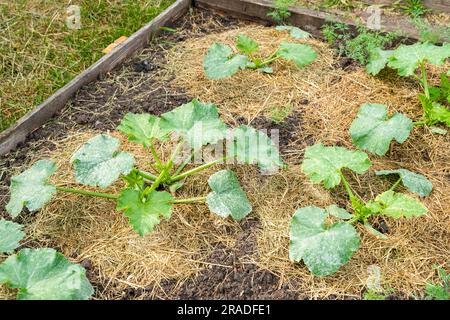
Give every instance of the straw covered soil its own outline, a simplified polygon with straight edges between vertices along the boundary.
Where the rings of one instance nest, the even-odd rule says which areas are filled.
[[[361,247],[349,263],[332,276],[324,278],[313,277],[302,264],[293,264],[288,259],[288,230],[291,217],[297,208],[309,205],[325,206],[333,203],[349,208],[349,204],[341,188],[330,191],[312,183],[299,171],[305,148],[317,142],[353,148],[347,131],[362,103],[386,103],[390,113],[401,112],[413,119],[419,119],[422,110],[416,96],[419,89],[413,80],[398,78],[394,73],[386,72],[375,78],[366,74],[360,66],[343,62],[329,46],[318,40],[301,40],[314,47],[318,54],[317,61],[301,70],[289,63],[275,62],[272,75],[245,70],[228,79],[217,81],[206,80],[202,69],[203,55],[213,42],[223,42],[233,46],[237,34],[243,33],[257,40],[264,55],[269,55],[289,34],[266,27],[234,21],[196,11],[186,16],[179,26],[183,30],[152,46],[120,69],[82,90],[68,107],[83,114],[83,104],[90,104],[102,111],[90,114],[86,122],[75,120],[64,112],[48,125],[54,130],[42,132],[18,151],[1,160],[2,172],[1,197],[2,211],[7,200],[6,189],[11,174],[6,167],[17,173],[39,158],[46,157],[57,161],[60,173],[53,179],[60,184],[73,185],[74,180],[68,160],[80,144],[101,131],[112,130],[127,111],[161,113],[195,97],[202,101],[216,103],[223,120],[232,127],[244,123],[262,129],[277,129],[280,133],[280,150],[288,168],[271,175],[262,175],[253,166],[230,166],[236,173],[253,206],[253,211],[249,217],[238,223],[216,217],[203,205],[180,205],[175,207],[172,219],[161,223],[155,232],[142,238],[132,231],[123,215],[116,212],[114,201],[85,198],[75,195],[59,194],[54,201],[34,215],[24,215],[28,237],[23,246],[47,245],[58,249],[74,261],[82,263],[97,290],[96,299],[191,298],[216,298],[345,299],[360,298],[367,287],[370,267],[377,266],[381,272],[381,285],[396,298],[422,297],[425,281],[437,281],[434,264],[449,270],[450,230],[450,136],[435,135],[427,128],[415,128],[407,141],[401,145],[393,143],[386,157],[370,156],[374,169],[404,168],[423,174],[433,183],[434,189],[430,196],[422,200],[429,210],[427,216],[408,220],[381,219],[372,221],[377,228],[388,235],[388,240],[379,240],[360,229],[362,236]],[[376,176],[373,171],[358,177],[349,174],[351,183],[365,200],[389,188],[391,181]],[[177,195],[187,197],[206,195],[208,191],[207,178],[217,167],[190,178]],[[109,132],[122,140],[122,149],[132,152],[145,169],[148,165],[148,154],[138,146],[127,141],[115,131]],[[274,109],[289,106],[290,113],[281,123],[271,120]],[[151,61],[153,70],[149,72],[136,71],[136,62]],[[167,97],[164,104],[150,92],[154,87],[162,88],[158,95]],[[430,73],[436,81],[440,70],[433,69]],[[160,151],[167,157],[169,151],[161,144]],[[116,191],[122,186],[119,182],[108,191]],[[0,299],[11,292],[0,290]],[[58,127],[65,134],[54,134]]]

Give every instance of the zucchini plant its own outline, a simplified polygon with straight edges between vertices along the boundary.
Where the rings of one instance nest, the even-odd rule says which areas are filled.
[[[400,76],[414,76],[423,88],[423,92],[418,95],[423,108],[423,120],[415,123],[417,125],[427,125],[431,126],[440,123],[450,126],[450,113],[448,95],[448,79],[446,74],[441,74],[441,83],[442,93],[446,95],[444,100],[440,95],[436,97],[437,90],[429,85],[426,70],[426,64],[441,65],[445,63],[446,59],[450,57],[450,43],[439,46],[429,43],[418,43],[411,45],[402,45],[394,50],[383,50],[378,48],[371,53],[366,69],[369,74],[376,75],[387,66],[396,70]]]
[[[288,61],[293,61],[298,68],[302,68],[311,63],[316,59],[317,55],[313,48],[308,45],[283,41],[279,46],[277,50],[268,57],[261,57],[257,55],[259,48],[259,44],[253,39],[245,35],[241,34],[237,36],[236,45],[238,52],[236,54],[231,47],[225,44],[219,43],[214,43],[208,50],[205,56],[203,65],[206,76],[210,79],[215,80],[223,79],[233,75],[242,69],[249,69],[258,70],[265,73],[273,73],[273,69],[270,66],[273,62],[280,59],[284,59]],[[303,38],[308,37],[307,33],[297,28],[291,27],[279,27],[278,30],[288,30],[297,37]]]
[[[148,114],[127,114],[117,129],[131,141],[142,145],[153,158],[155,172],[151,173],[136,167],[134,158],[131,154],[119,150],[119,140],[106,134],[97,135],[81,146],[73,155],[71,159],[76,181],[85,186],[107,188],[121,177],[127,185],[117,194],[106,193],[52,184],[48,180],[57,170],[55,162],[48,160],[37,161],[31,168],[12,178],[10,187],[11,197],[6,209],[14,219],[26,207],[30,211],[38,210],[51,200],[56,192],[66,192],[109,199],[117,202],[117,211],[123,211],[133,229],[142,236],[152,231],[162,218],[170,219],[173,205],[193,203],[206,203],[212,212],[224,218],[230,216],[235,220],[240,220],[252,211],[252,207],[234,172],[227,170],[221,170],[210,176],[208,183],[212,191],[208,195],[185,199],[175,198],[176,190],[182,186],[184,180],[190,176],[203,170],[231,159],[250,164],[256,163],[263,171],[273,171],[283,166],[278,150],[269,137],[262,132],[244,125],[230,131],[219,117],[216,106],[194,100],[158,117]],[[226,141],[226,154],[219,158],[189,170],[184,170],[192,157],[206,145],[222,143]],[[174,133],[177,137],[177,143],[166,162],[162,161],[154,146],[156,140],[165,142]],[[175,165],[175,160],[186,143],[192,154],[179,165]]]
[[[354,224],[362,224],[367,231],[382,239],[386,239],[385,235],[376,230],[370,223],[373,217],[382,216],[398,219],[404,217],[408,218],[423,216],[427,211],[426,207],[418,200],[406,194],[394,191],[401,182],[408,190],[421,196],[427,196],[432,190],[432,184],[422,175],[403,169],[377,171],[376,175],[397,175],[398,179],[389,189],[370,200],[364,201],[350,185],[346,177],[346,171],[352,171],[357,174],[363,174],[369,170],[371,163],[367,154],[359,150],[352,151],[343,147],[325,146],[319,143],[306,148],[304,160],[300,169],[310,178],[313,183],[322,183],[326,189],[332,189],[343,184],[349,199],[352,213],[335,205],[331,205],[323,209],[315,206],[304,207],[297,210],[292,219],[290,227],[290,242],[289,253],[290,259],[296,262],[303,261],[307,267],[314,275],[323,276],[332,274],[349,261],[360,245],[360,236]],[[401,143],[407,138],[412,126],[412,121],[402,114],[398,113],[387,119],[387,107],[377,104],[365,104],[361,108],[350,129],[350,133],[356,146],[380,155],[385,154],[393,138]],[[337,222],[329,223],[330,216]]]
[[[86,275],[85,269],[81,266],[70,262],[61,254],[50,248],[44,248],[32,249],[26,248],[21,250],[17,253],[9,256],[5,261],[0,264],[0,283],[14,289],[18,289],[17,299],[24,300],[85,300],[90,298],[93,293],[93,289]],[[22,230],[23,226],[14,222],[2,219],[0,222],[0,253],[5,253],[12,254],[20,245],[20,241],[24,238],[25,234]]]

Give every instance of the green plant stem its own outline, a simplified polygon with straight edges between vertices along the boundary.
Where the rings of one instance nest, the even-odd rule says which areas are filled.
[[[275,57],[270,57],[266,60],[261,63],[260,66],[261,67],[271,63],[281,58],[278,56],[273,56]]]
[[[150,173],[139,170],[137,170],[137,173],[142,177],[148,180],[155,181],[157,178],[158,177]]]
[[[416,126],[421,126],[426,125],[426,121],[416,121],[418,122],[413,122],[413,125]]]
[[[159,175],[156,179],[152,184],[152,185],[146,188],[143,193],[145,197],[146,196],[150,194],[166,179],[168,174],[172,168],[173,166],[173,162],[178,153],[183,145],[183,141],[181,141],[175,148],[170,158],[166,164],[164,166]]]
[[[423,60],[420,65],[422,81],[421,81],[424,88],[424,91],[427,98],[430,99],[429,86],[428,87],[427,76],[425,67],[425,63]]]
[[[229,158],[226,156],[223,157],[215,160],[192,169],[185,172],[181,174],[171,177],[170,180],[171,183],[176,182],[185,178],[200,171],[204,170],[219,163],[226,161]]]
[[[151,142],[149,147],[153,157],[156,163],[159,167],[162,167],[162,163],[157,154],[153,144],[153,141]]]
[[[188,163],[189,165],[189,163],[192,159],[194,155],[194,153],[192,153],[177,169],[173,175],[174,176],[178,175],[178,173],[179,175]]]
[[[188,204],[193,203],[202,202],[206,201],[206,197],[193,197],[195,198],[180,199],[174,200],[173,204]]]
[[[81,195],[97,197],[110,199],[114,199],[114,200],[119,198],[119,195],[115,194],[111,194],[96,192],[88,191],[79,189],[69,188],[57,186],[56,189],[59,191],[71,193],[81,194]]]
[[[398,185],[402,180],[402,178],[399,178],[391,187],[388,191],[393,191]]]

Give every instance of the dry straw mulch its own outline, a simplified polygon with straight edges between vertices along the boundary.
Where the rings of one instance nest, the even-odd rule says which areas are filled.
[[[359,298],[366,287],[369,266],[376,265],[381,268],[383,288],[393,288],[401,296],[420,294],[426,281],[437,280],[432,265],[437,264],[449,270],[450,230],[449,208],[450,200],[450,136],[432,135],[427,128],[415,128],[410,137],[403,145],[393,144],[389,153],[384,157],[371,156],[375,169],[405,168],[426,175],[434,184],[433,194],[423,200],[429,211],[428,215],[420,218],[385,221],[389,227],[389,239],[385,241],[374,238],[361,229],[362,245],[351,261],[334,275],[326,278],[313,277],[302,264],[293,264],[288,259],[288,230],[291,217],[297,208],[309,205],[324,206],[333,203],[348,207],[348,202],[341,188],[329,191],[318,185],[312,185],[300,170],[304,149],[315,142],[352,148],[348,129],[361,104],[367,102],[387,104],[390,112],[400,111],[415,119],[420,119],[421,109],[417,97],[418,88],[414,81],[399,78],[391,73],[385,73],[376,78],[368,75],[359,67],[347,72],[341,69],[332,49],[317,40],[302,40],[314,47],[319,57],[312,65],[300,70],[290,63],[278,62],[274,63],[274,74],[268,75],[246,69],[228,79],[213,82],[205,78],[202,65],[203,56],[210,44],[219,41],[233,45],[238,32],[246,34],[259,41],[264,56],[272,53],[281,41],[287,39],[289,34],[258,26],[248,26],[233,30],[189,39],[175,46],[168,54],[167,71],[176,75],[173,84],[183,88],[192,96],[217,105],[222,118],[231,125],[237,124],[237,117],[244,117],[249,124],[256,118],[269,115],[274,107],[290,105],[301,117],[296,140],[290,142],[285,160],[290,167],[271,176],[261,176],[255,167],[241,166],[234,168],[253,205],[253,215],[257,215],[262,225],[258,233],[258,255],[250,258],[260,266],[280,275],[280,284],[289,283],[305,298]],[[174,278],[178,285],[202,268],[206,268],[205,259],[219,242],[230,246],[234,244],[233,230],[240,228],[239,224],[216,217],[203,205],[185,205],[175,206],[172,219],[161,223],[154,233],[142,238],[132,231],[123,214],[117,212],[113,201],[93,199],[71,194],[59,194],[54,201],[39,212],[29,223],[26,230],[30,240],[56,247],[77,262],[90,261],[92,265],[92,277],[98,285],[97,298],[118,299],[128,287],[159,291],[158,284]],[[60,184],[71,185],[74,181],[68,160],[76,148],[98,132],[75,132],[57,143],[56,150],[44,152],[44,156],[56,160],[60,169],[54,181]],[[351,175],[351,183],[365,200],[389,188],[389,179],[378,177],[372,172],[359,177]],[[208,192],[207,177],[218,168],[212,168],[188,180],[184,188],[177,192],[179,197],[203,196]],[[149,154],[136,145],[128,142],[118,134],[113,133],[122,140],[122,149],[132,152],[141,166],[148,168]],[[105,191],[118,192],[122,181]],[[439,70],[430,70],[436,80]],[[160,151],[167,154],[168,150],[160,146]]]
[[[449,184],[450,166],[450,136],[432,135],[428,128],[415,128],[407,141],[402,145],[393,142],[390,152],[384,157],[370,156],[374,164],[372,170],[403,168],[426,175],[434,185],[433,194],[422,200],[429,210],[428,216],[416,219],[386,220],[389,230],[389,238],[386,242],[373,237],[362,229],[362,245],[351,261],[334,275],[326,278],[315,278],[301,265],[291,263],[288,259],[288,230],[291,217],[297,208],[309,205],[325,206],[334,203],[350,208],[341,188],[331,191],[311,183],[300,171],[299,165],[302,159],[305,147],[316,142],[353,148],[348,129],[362,103],[381,103],[387,105],[390,113],[401,112],[418,121],[422,112],[417,96],[419,88],[414,80],[398,78],[394,73],[386,72],[376,78],[366,74],[359,66],[347,72],[338,67],[337,60],[329,46],[315,40],[301,40],[315,47],[319,57],[313,64],[301,70],[296,69],[291,63],[279,62],[275,64],[273,75],[265,75],[249,70],[242,71],[230,78],[219,81],[207,80],[203,72],[202,63],[203,55],[213,42],[223,42],[233,47],[237,34],[242,33],[250,36],[259,42],[264,55],[270,54],[289,35],[276,31],[272,28],[250,26],[185,42],[173,48],[168,61],[176,76],[175,83],[199,99],[217,104],[222,115],[232,123],[237,115],[245,117],[250,125],[255,118],[261,115],[269,115],[272,108],[289,104],[302,115],[296,141],[291,141],[287,161],[289,169],[278,173],[254,190],[257,201],[254,212],[261,219],[262,229],[259,235],[259,256],[254,259],[261,266],[279,274],[283,282],[290,282],[307,298],[336,298],[360,297],[369,277],[368,268],[372,265],[380,266],[383,288],[393,290],[402,297],[422,293],[425,282],[435,279],[434,263],[449,270],[450,244],[450,188]],[[352,184],[363,198],[367,200],[388,189],[391,182],[384,178],[376,177],[373,171],[362,176],[351,176]],[[448,63],[444,68],[428,70],[435,83],[440,71],[448,70]],[[304,99],[308,100],[308,104],[304,106]],[[254,183],[261,183],[255,178]],[[375,220],[375,224],[383,222]]]

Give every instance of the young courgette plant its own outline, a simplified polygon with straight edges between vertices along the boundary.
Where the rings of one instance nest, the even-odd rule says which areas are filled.
[[[444,100],[440,95],[436,97],[437,89],[430,86],[427,79],[426,64],[441,65],[445,63],[446,59],[450,57],[450,43],[446,43],[441,46],[434,45],[430,43],[417,43],[412,45],[402,45],[394,50],[383,50],[379,48],[373,51],[370,56],[369,63],[366,68],[367,72],[373,75],[377,74],[387,66],[396,70],[400,76],[408,77],[411,76],[415,77],[423,88],[423,93],[419,93],[419,99],[422,105],[424,111],[422,120],[415,123],[417,125],[427,125],[431,126],[440,123],[450,126],[450,113],[448,95],[448,79],[446,74],[441,74],[441,82],[442,94],[446,95]],[[447,84],[447,89],[444,88]]]
[[[432,190],[432,184],[423,176],[404,169],[375,171],[377,175],[399,175],[398,180],[386,191],[367,201],[363,200],[351,186],[346,177],[346,171],[350,170],[357,174],[364,174],[372,165],[366,153],[358,150],[353,151],[342,147],[328,146],[317,144],[306,148],[304,160],[300,169],[310,178],[313,183],[322,183],[326,189],[334,189],[342,183],[349,198],[352,213],[335,205],[330,205],[324,209],[314,206],[303,207],[297,210],[292,219],[290,227],[290,259],[296,262],[303,261],[308,268],[314,275],[323,276],[332,274],[349,261],[360,245],[360,236],[354,224],[362,224],[368,232],[380,238],[385,239],[385,235],[376,230],[370,223],[371,219],[378,216],[383,216],[397,219],[403,217],[409,218],[423,215],[428,211],[420,201],[406,194],[394,191],[401,182],[410,191],[426,197]],[[381,155],[385,153],[394,138],[401,143],[407,138],[412,127],[412,121],[403,115],[398,113],[387,119],[387,109],[384,105],[372,104],[365,104],[361,108],[350,129],[350,133],[356,146]],[[333,223],[329,223],[330,216],[337,221]]]
[[[206,203],[212,212],[224,218],[230,216],[235,220],[240,220],[252,211],[252,207],[239,183],[235,173],[229,170],[221,170],[210,176],[208,183],[212,191],[208,195],[185,199],[179,199],[173,195],[186,178],[205,169],[232,159],[251,164],[257,163],[263,171],[272,171],[284,166],[277,149],[270,138],[262,132],[243,125],[230,131],[219,117],[216,106],[194,100],[158,117],[148,114],[127,114],[117,129],[127,136],[129,140],[141,144],[153,158],[155,171],[151,174],[136,167],[134,158],[131,154],[119,150],[119,139],[103,134],[98,135],[88,141],[74,153],[71,160],[77,182],[86,186],[106,188],[122,177],[127,186],[117,194],[99,192],[51,184],[48,179],[58,169],[52,160],[39,160],[31,168],[11,179],[11,198],[6,208],[14,219],[26,207],[31,211],[38,210],[48,203],[56,192],[66,192],[109,199],[117,202],[117,210],[124,212],[134,230],[142,236],[152,231],[162,218],[170,219],[173,206],[177,204]],[[226,154],[219,158],[189,170],[184,169],[193,155],[209,144],[222,143],[226,141]],[[167,161],[163,162],[154,146],[156,140],[165,141],[175,133],[178,137],[177,143]],[[181,165],[175,165],[175,160],[186,142],[190,146],[191,154]]]
[[[231,47],[225,44],[219,43],[214,43],[208,50],[204,58],[204,70],[206,75],[209,79],[216,80],[227,78],[233,75],[242,69],[249,69],[258,70],[267,73],[273,73],[273,69],[270,66],[273,62],[280,59],[284,59],[288,61],[293,61],[298,68],[302,68],[311,63],[316,59],[317,55],[313,48],[308,45],[284,41],[279,46],[276,51],[267,57],[262,57],[258,55],[259,45],[256,41],[245,35],[241,34],[237,36],[236,45],[239,52],[235,53]],[[310,35],[297,28],[285,26],[286,27],[279,27],[278,30],[288,30],[297,38],[305,38]]]
[[[43,248],[33,249],[25,248],[10,256],[0,264],[0,285],[6,285],[13,289],[18,289],[17,299],[24,300],[87,300],[93,295],[93,289],[86,275],[85,269],[81,266],[70,262],[61,254],[50,248]],[[3,219],[0,222],[0,254],[6,253],[11,254],[20,246],[20,242],[25,236],[22,225]],[[39,167],[35,174],[39,175]]]

